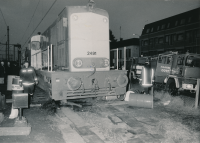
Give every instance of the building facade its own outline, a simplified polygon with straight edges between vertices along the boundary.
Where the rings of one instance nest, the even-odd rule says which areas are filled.
[[[133,38],[131,39],[123,40],[116,42],[111,42],[110,45],[110,65],[111,69],[122,69],[122,67],[125,67],[125,69],[128,69],[129,65],[130,62],[133,57],[139,57],[139,39],[137,38]]]
[[[168,18],[158,21],[145,25],[141,35],[140,40],[141,54],[144,56],[152,56],[167,51],[178,51],[179,53],[183,53],[188,51],[191,53],[196,53],[200,54],[200,8],[198,8],[193,10],[182,13]]]

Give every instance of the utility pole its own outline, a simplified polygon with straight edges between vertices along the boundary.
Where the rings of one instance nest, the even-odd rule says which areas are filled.
[[[15,61],[15,46],[13,46],[14,50],[14,57],[13,61]]]
[[[6,62],[7,60],[7,41],[6,43]]]
[[[9,60],[9,26],[7,26],[7,38],[8,50],[8,62]]]

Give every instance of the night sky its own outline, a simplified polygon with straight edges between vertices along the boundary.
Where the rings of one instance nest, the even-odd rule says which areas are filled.
[[[98,8],[104,9],[109,12],[110,20],[110,28],[113,32],[114,36],[119,40],[120,36],[120,25],[121,27],[121,36],[123,39],[136,38],[139,36],[133,36],[133,33],[140,35],[145,24],[151,23],[155,21],[159,20],[178,14],[200,7],[200,0],[94,0]],[[26,42],[35,28],[41,20],[45,14],[54,2],[56,0],[0,0],[0,6],[2,13],[0,11],[0,42],[5,43],[7,39],[6,35],[7,33],[7,25],[10,29],[10,43],[14,44],[18,43],[25,47],[26,46]],[[55,20],[57,16],[65,6],[71,6],[86,5],[89,0],[57,0],[47,15],[39,26],[33,34],[34,36],[39,32],[44,32],[49,25]],[[35,9],[36,11],[34,15]]]

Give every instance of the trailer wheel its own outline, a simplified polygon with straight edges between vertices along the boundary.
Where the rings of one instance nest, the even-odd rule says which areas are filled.
[[[176,84],[174,80],[173,79],[169,79],[171,80],[168,80],[167,85],[166,83],[168,93],[172,96],[174,96],[178,95],[178,89],[176,88]]]

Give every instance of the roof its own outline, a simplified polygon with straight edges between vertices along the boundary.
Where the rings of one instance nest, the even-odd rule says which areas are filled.
[[[196,9],[191,10],[183,13],[166,18],[152,23],[150,23],[146,25],[145,26],[142,32],[142,36],[143,35],[156,32],[159,31],[167,29],[175,28],[173,27],[177,26],[191,23],[198,22],[200,19],[200,8],[196,8]],[[149,32],[147,34],[147,31],[149,28]],[[184,20],[182,24],[181,21],[183,20]],[[158,27],[159,25],[159,29],[158,31]],[[160,27],[164,26],[163,27],[163,28]],[[190,22],[189,20],[190,17]],[[177,20],[177,24],[176,22]]]
[[[124,40],[115,42],[111,42],[110,45],[110,49],[114,49],[128,46],[134,45],[139,46],[139,38],[132,38],[130,39]]]

